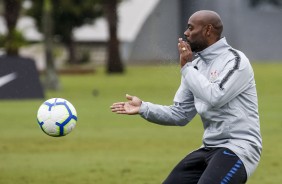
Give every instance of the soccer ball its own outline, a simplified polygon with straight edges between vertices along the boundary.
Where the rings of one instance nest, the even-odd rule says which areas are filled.
[[[77,120],[77,113],[73,105],[68,101],[62,98],[53,98],[46,100],[39,108],[37,114],[37,121],[41,128],[43,132],[50,136],[57,137],[64,136],[70,133],[74,128],[76,124]]]

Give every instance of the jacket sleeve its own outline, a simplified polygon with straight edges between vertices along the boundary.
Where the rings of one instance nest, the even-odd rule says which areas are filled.
[[[180,86],[175,96],[174,100],[174,104],[170,106],[166,106],[155,104],[148,102],[142,102],[142,103],[139,114],[145,119],[151,122],[162,125],[179,126],[183,126],[190,122],[196,114],[196,110],[194,106],[194,99],[193,94],[189,91],[188,90],[186,84],[185,85],[183,78]]]
[[[211,107],[217,108],[223,106],[250,86],[250,84],[253,80],[253,72],[249,62],[247,58],[243,56],[242,58],[237,55],[237,57],[234,57],[228,61],[215,82],[210,82],[208,78],[202,74],[197,70],[189,65],[185,65],[182,70],[182,75],[185,79],[187,85],[189,89],[195,97],[200,99]]]

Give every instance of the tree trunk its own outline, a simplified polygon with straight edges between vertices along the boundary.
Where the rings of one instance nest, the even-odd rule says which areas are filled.
[[[16,26],[17,20],[18,20],[21,8],[21,4],[22,0],[4,0],[4,15],[8,31],[6,43],[6,51],[7,55],[18,55],[18,49],[19,49],[15,44],[14,46],[15,40],[15,36]]]
[[[71,65],[78,64],[78,61],[76,55],[76,48],[75,50],[76,46],[75,43],[72,38],[68,38],[68,39],[65,44],[66,47],[68,51],[68,63]]]
[[[44,39],[45,49],[46,69],[45,80],[44,84],[45,88],[53,90],[58,90],[60,87],[59,82],[54,63],[53,50],[53,41],[52,43],[53,37],[53,22],[51,16],[52,18],[52,2],[49,0],[44,0],[43,17],[43,23]]]
[[[119,49],[119,41],[117,37],[117,26],[118,22],[117,9],[117,4],[118,4],[117,0],[105,0],[104,3],[104,9],[108,23],[109,31],[109,40],[107,46],[108,57],[107,62],[107,73],[122,73],[124,72],[124,68],[121,59]]]

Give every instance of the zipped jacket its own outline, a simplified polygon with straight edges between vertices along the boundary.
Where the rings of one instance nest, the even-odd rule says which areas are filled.
[[[242,161],[246,169],[248,177],[254,172],[259,162],[262,148],[262,143],[258,110],[258,102],[253,69],[248,59],[244,53],[233,48],[227,43],[225,37],[221,39],[201,52],[197,53],[198,57],[191,62],[187,63],[181,70],[181,83],[175,95],[173,105],[169,106],[165,106],[143,101],[139,113],[145,119],[151,122],[163,125],[183,126],[190,122],[198,112],[203,123],[204,130],[202,147],[224,147],[233,151]]]

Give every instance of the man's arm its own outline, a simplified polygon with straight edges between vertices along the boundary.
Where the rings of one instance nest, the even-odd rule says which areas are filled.
[[[183,126],[193,119],[197,112],[194,106],[194,98],[191,92],[187,90],[187,86],[185,86],[183,79],[181,84],[175,96],[174,100],[174,104],[170,106],[166,106],[155,104],[148,102],[144,102],[139,98],[134,96],[126,95],[128,102],[119,102],[115,103],[111,106],[112,112],[119,114],[125,114],[132,115],[139,114],[145,119],[151,122],[162,125],[179,126]]]
[[[166,106],[154,104],[147,102],[143,102],[139,112],[141,116],[142,117],[147,120],[154,123],[163,125],[178,126],[183,126],[190,122],[194,117],[197,113],[197,112],[194,105],[194,97],[192,93],[188,90],[186,85],[185,85],[183,79],[181,83],[181,84],[175,96],[174,100],[174,104],[170,106]]]
[[[182,78],[180,86],[175,96],[174,100],[174,104],[170,106],[159,105],[147,102],[142,102],[142,100],[135,96],[125,95],[129,102],[120,102],[114,103],[111,107],[112,112],[119,114],[125,114],[132,115],[139,114],[145,119],[152,122],[163,125],[174,125],[183,126],[193,119],[197,112],[194,105],[194,97],[190,90],[187,87],[184,81],[184,78]],[[180,56],[180,63],[182,68],[188,61],[189,63],[192,59],[192,52],[190,46],[187,42],[183,41],[182,38],[179,38],[178,47],[179,52]]]

